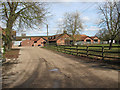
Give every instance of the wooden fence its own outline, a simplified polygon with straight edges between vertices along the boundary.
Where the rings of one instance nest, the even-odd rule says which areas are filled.
[[[113,46],[111,50],[109,50],[109,46],[80,46],[74,45],[76,46],[72,46],[68,45],[70,46],[66,45],[53,45],[55,46],[51,45],[50,45],[52,48],[60,52],[66,53],[79,56],[82,56],[80,55],[94,58],[98,58],[103,60],[106,59],[117,59],[118,60],[119,59],[120,61],[120,46]]]

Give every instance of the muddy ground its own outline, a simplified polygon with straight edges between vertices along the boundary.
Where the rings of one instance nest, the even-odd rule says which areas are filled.
[[[10,62],[9,65],[3,66],[3,88],[118,88],[118,77],[119,69],[117,69],[111,68],[111,64],[110,66],[103,63],[94,62],[90,62],[87,60],[83,60],[86,58],[78,57],[77,58],[71,55],[61,54],[63,53],[52,52],[52,51],[37,47],[20,47],[19,50],[20,48],[19,58],[13,62]]]

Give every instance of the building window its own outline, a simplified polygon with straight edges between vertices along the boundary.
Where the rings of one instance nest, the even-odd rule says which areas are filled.
[[[98,43],[98,39],[94,39],[94,43]]]
[[[40,44],[37,46],[42,46]]]
[[[87,38],[86,43],[90,44],[92,42],[90,41],[92,40],[88,39]]]
[[[37,43],[37,41],[34,41],[34,43]]]

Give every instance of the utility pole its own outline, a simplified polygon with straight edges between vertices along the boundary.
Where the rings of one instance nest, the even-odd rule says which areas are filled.
[[[48,37],[48,24],[46,24],[47,28],[47,44],[49,44]]]
[[[46,25],[47,31],[47,44],[49,44],[48,37],[48,24],[44,22],[42,22]]]

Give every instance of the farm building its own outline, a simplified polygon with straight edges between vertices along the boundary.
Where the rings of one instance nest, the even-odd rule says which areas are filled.
[[[34,41],[30,40],[26,39],[28,40],[25,40],[21,42],[21,46],[34,46]]]
[[[48,36],[31,36],[17,37],[16,39],[22,40],[21,45],[22,46],[45,46],[45,45],[48,41],[49,44],[62,45],[70,45],[73,41],[71,37],[72,36],[66,33],[62,33],[64,34],[59,34],[50,36],[46,37]],[[96,37],[97,36],[90,37],[86,35],[76,35],[74,36],[76,41],[75,44],[75,45],[84,44],[94,44],[98,43],[99,45],[100,41],[101,40]]]
[[[34,41],[34,46],[44,46],[46,44],[47,40],[45,38],[41,37],[40,39],[39,37],[39,41],[38,39],[35,43]]]
[[[75,35],[74,38],[75,36],[76,43],[74,44],[99,44],[100,43],[100,39],[97,39],[99,38],[95,36],[91,37],[90,37],[86,35]]]
[[[68,34],[64,33],[62,34],[61,34],[50,36],[49,36],[48,40],[50,45],[51,44],[64,45],[69,45],[70,43],[71,38],[70,37]]]

